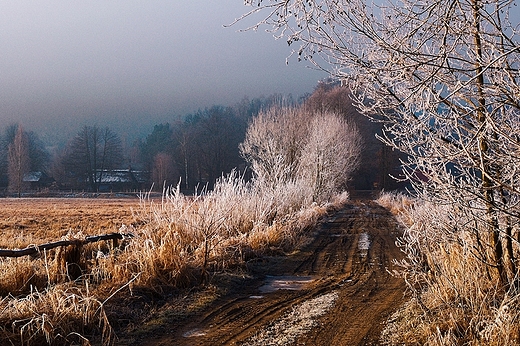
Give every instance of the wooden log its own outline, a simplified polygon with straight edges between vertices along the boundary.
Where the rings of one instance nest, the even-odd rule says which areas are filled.
[[[125,237],[133,237],[133,234],[112,233],[110,234],[101,235],[93,236],[88,236],[83,240],[79,239],[69,240],[64,240],[37,245],[33,245],[23,249],[0,249],[0,257],[21,257],[30,255],[34,255],[39,253],[43,250],[48,250],[53,249],[58,247],[62,247],[74,245],[82,245],[87,243],[91,243],[106,240],[112,240],[116,239],[119,240]]]

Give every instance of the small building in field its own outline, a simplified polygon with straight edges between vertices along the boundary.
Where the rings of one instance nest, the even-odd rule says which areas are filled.
[[[125,170],[105,170],[97,172],[97,176],[100,177],[98,190],[101,192],[117,192],[140,191],[147,188],[146,185],[148,182],[148,176],[147,172],[139,171],[134,171],[130,169]]]
[[[55,180],[51,177],[48,176],[45,172],[39,171],[32,171],[24,174],[23,181],[26,185],[27,184],[30,190],[36,190],[38,191],[44,188],[47,188],[51,186]]]

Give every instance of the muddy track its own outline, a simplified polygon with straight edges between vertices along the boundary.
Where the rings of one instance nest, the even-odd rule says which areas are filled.
[[[299,251],[288,256],[267,258],[248,265],[253,278],[245,280],[227,295],[219,299],[204,313],[180,325],[167,335],[157,335],[145,344],[152,345],[258,345],[280,344],[311,345],[379,345],[379,336],[388,315],[403,303],[404,283],[387,272],[393,269],[392,260],[401,256],[394,243],[398,234],[397,223],[389,212],[372,201],[351,203],[327,218],[320,224],[310,242]]]

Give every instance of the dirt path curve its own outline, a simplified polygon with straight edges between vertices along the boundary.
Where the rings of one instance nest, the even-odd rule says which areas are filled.
[[[246,280],[228,294],[215,302],[207,312],[178,327],[171,333],[147,341],[150,345],[289,345],[372,345],[377,345],[383,325],[390,313],[403,303],[404,283],[387,272],[393,269],[392,260],[401,256],[394,243],[398,233],[396,221],[388,211],[371,201],[360,201],[348,205],[328,218],[318,227],[312,240],[299,251],[288,256],[267,258],[250,265],[249,270],[254,278]]]

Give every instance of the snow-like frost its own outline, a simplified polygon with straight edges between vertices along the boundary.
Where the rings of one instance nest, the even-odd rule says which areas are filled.
[[[362,251],[368,251],[370,247],[371,244],[369,236],[367,233],[362,233],[360,236],[358,243],[358,249]]]
[[[246,341],[243,345],[248,346],[255,346],[288,345],[296,341],[298,337],[304,334],[318,325],[317,319],[328,311],[334,304],[339,295],[335,291],[327,294],[322,295],[304,302],[296,306],[289,312]]]

